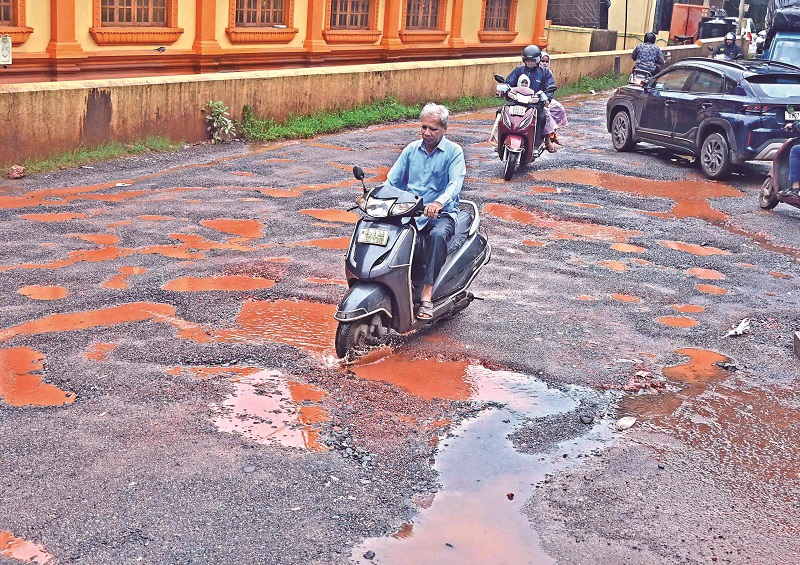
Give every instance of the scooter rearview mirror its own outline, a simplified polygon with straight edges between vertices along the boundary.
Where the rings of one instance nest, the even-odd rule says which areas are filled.
[[[712,46],[708,46],[708,51],[713,51],[713,47]]]
[[[365,175],[363,170],[360,166],[356,165],[353,168],[353,173],[354,177],[362,182],[362,186],[364,194],[368,192],[364,182]]]
[[[505,81],[505,77],[503,77],[503,75],[498,74],[494,74],[494,79],[499,83],[504,83]]]

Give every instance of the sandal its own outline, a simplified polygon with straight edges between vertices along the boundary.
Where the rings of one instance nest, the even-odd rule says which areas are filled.
[[[417,318],[427,320],[433,318],[433,305],[431,301],[421,301],[417,314]]]
[[[546,150],[551,153],[556,153],[557,151],[557,149],[551,145],[549,144],[547,145],[546,146]]]

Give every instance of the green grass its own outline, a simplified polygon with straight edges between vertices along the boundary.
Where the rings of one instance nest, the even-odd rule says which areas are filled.
[[[76,167],[129,155],[141,154],[148,152],[162,152],[175,150],[183,146],[184,142],[174,142],[165,137],[151,136],[146,139],[124,144],[117,142],[112,142],[89,148],[80,147],[72,151],[58,154],[45,158],[35,158],[24,161],[26,175],[48,172],[61,169]],[[1,169],[4,177],[8,174],[8,166]]]
[[[302,116],[290,115],[284,122],[277,122],[271,118],[261,119],[254,116],[250,107],[246,105],[243,109],[240,132],[248,141],[271,141],[279,139],[307,138],[326,133],[331,133],[345,129],[363,127],[376,124],[418,118],[423,104],[406,105],[391,97],[353,109],[334,111],[322,111],[309,115]],[[574,94],[606,90],[626,84],[627,77],[616,77],[610,72],[600,77],[582,77],[579,81],[559,89],[557,93],[559,98]],[[454,100],[442,102],[453,112],[461,112],[496,107],[500,103],[496,97],[478,97],[464,96]]]

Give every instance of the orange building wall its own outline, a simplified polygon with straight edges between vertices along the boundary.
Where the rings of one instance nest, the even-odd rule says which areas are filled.
[[[497,35],[481,34],[484,0],[447,0],[444,30],[450,33],[425,44],[402,33],[405,0],[375,0],[377,13],[375,29],[378,33],[367,42],[332,40],[326,42],[321,32],[327,25],[326,0],[293,0],[293,17],[289,27],[298,29],[294,36],[281,42],[259,43],[233,43],[226,30],[229,26],[230,0],[177,0],[177,27],[182,30],[173,41],[129,42],[98,45],[90,30],[94,24],[94,9],[100,0],[25,0],[25,25],[34,29],[27,40],[14,46],[14,64],[6,70],[0,69],[0,83],[16,83],[201,73],[383,62],[515,55],[538,37],[538,44],[544,43],[544,16],[547,0],[512,0],[516,5],[513,33]],[[198,12],[208,21],[199,30]],[[163,54],[154,49],[160,46],[167,48]],[[309,21],[310,10],[316,17]],[[537,34],[537,22],[542,32]]]

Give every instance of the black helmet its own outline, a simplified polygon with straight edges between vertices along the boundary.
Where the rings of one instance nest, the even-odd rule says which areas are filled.
[[[724,36],[724,41],[727,42],[730,40],[730,41],[734,42],[736,41],[736,37],[734,33],[730,32]]]
[[[522,54],[522,61],[534,61],[538,64],[541,59],[541,50],[538,46],[534,45],[530,45],[523,49]]]
[[[656,41],[656,34],[653,32],[647,32],[644,36],[644,42],[654,44]]]

